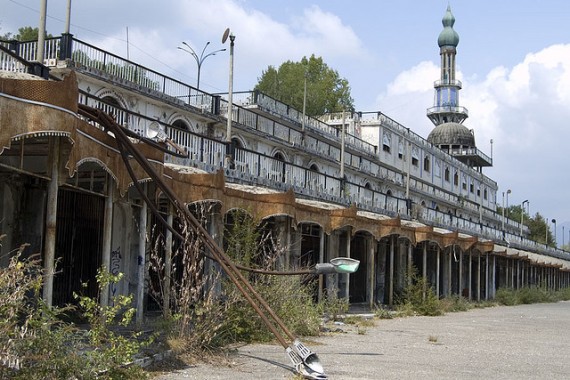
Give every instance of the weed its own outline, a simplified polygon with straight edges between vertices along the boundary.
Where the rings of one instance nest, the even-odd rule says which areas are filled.
[[[322,312],[330,318],[331,320],[336,321],[340,319],[340,316],[347,313],[349,309],[349,301],[345,298],[338,297],[338,290],[334,287],[328,291],[325,299],[321,303]]]
[[[459,295],[452,295],[442,299],[440,302],[444,313],[451,312],[457,312],[470,310],[474,307],[474,303],[470,302],[465,298]]]
[[[392,319],[394,315],[394,312],[381,306],[380,306],[376,308],[374,312],[376,317],[380,319]]]

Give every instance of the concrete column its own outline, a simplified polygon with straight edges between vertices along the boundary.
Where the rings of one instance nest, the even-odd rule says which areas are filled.
[[[437,245],[436,264],[436,293],[439,299],[440,295],[441,297],[440,286],[440,265],[441,257],[440,259],[441,251],[439,245]]]
[[[277,223],[277,241],[279,246],[283,248],[283,253],[278,259],[278,268],[283,269],[290,268],[289,264],[290,260],[290,240],[291,238],[289,232],[289,220],[285,218],[280,217],[276,217],[275,219]]]
[[[105,203],[103,232],[102,243],[102,270],[109,272],[110,270],[111,251],[113,215],[113,185],[112,178],[108,173],[106,176],[106,194]],[[101,306],[106,307],[109,302],[109,285],[104,285],[101,290],[100,302]]]
[[[447,296],[452,295],[452,260],[453,260],[451,252],[448,252],[447,257],[447,263],[448,271],[447,269],[448,274],[447,279],[447,289],[448,291]]]
[[[411,242],[409,242],[407,246],[408,250],[407,251],[407,276],[408,284],[406,285],[410,285],[412,272],[413,268],[413,248]]]
[[[339,294],[339,275],[335,273],[327,275],[327,292],[329,299],[333,299],[333,297],[337,297]],[[325,259],[328,261],[333,258],[335,258],[339,250],[339,240],[338,233],[335,231],[328,235],[329,244],[328,245],[328,250],[329,256]]]
[[[165,244],[165,250],[164,273],[164,283],[163,306],[163,314],[167,319],[170,315],[170,306],[171,284],[172,256],[172,247],[173,239],[172,232],[168,229],[166,229]],[[173,212],[172,207],[169,203],[167,213],[167,222],[168,226],[173,227]]]
[[[505,258],[506,266],[506,272],[505,270],[506,276],[505,283],[507,288],[511,288],[512,290],[511,277],[511,271],[510,260],[507,256],[507,258]]]
[[[350,257],[351,247],[351,229],[349,228],[346,233],[347,233],[346,242],[346,257]],[[350,274],[347,273],[342,275],[345,276],[346,281],[345,286],[345,297],[348,301],[349,300],[350,292]]]
[[[59,137],[51,137],[49,141],[51,155],[49,159],[50,180],[48,186],[47,193],[46,216],[45,248],[44,253],[44,273],[43,298],[49,308],[52,306],[53,296],[53,285],[55,270],[56,223],[57,213],[59,170],[60,142]]]
[[[485,262],[485,300],[489,300],[490,293],[489,292],[489,267],[490,269],[489,262],[489,254],[487,251],[485,255],[486,259]]]
[[[139,226],[138,254],[137,285],[136,317],[136,324],[140,326],[143,322],[144,304],[144,291],[146,268],[146,241],[147,219],[147,204],[143,201],[140,209]],[[144,187],[145,194],[147,191],[147,185],[145,182]]]
[[[463,297],[464,281],[463,274],[464,270],[463,255],[464,257],[462,250],[459,254],[459,277],[458,281],[459,285],[459,295]]]
[[[468,282],[469,280],[468,288],[469,294],[468,299],[471,300],[472,300],[472,261],[473,256],[472,253],[472,249],[470,249],[469,254],[469,266],[468,264],[469,271]]]
[[[291,269],[291,264],[292,246],[292,234],[290,222],[287,218],[285,223],[284,230],[285,236],[286,246],[284,251],[285,257],[285,268],[289,269],[290,267]],[[300,249],[300,245],[299,243],[299,247]]]
[[[393,306],[393,302],[394,278],[394,252],[395,246],[394,248],[396,237],[392,235],[390,238],[390,257],[389,278],[390,278],[389,283],[389,306]]]
[[[424,242],[423,244],[422,261],[423,265],[422,273],[422,277],[424,282],[423,291],[423,297],[424,301],[426,299],[427,291],[427,242]]]
[[[319,245],[319,263],[324,263],[325,261],[325,254],[324,250],[325,246],[325,237],[326,239],[325,233],[323,228],[320,228]],[[318,300],[320,303],[323,299],[323,292],[324,276],[326,275],[319,275],[318,280]]]
[[[368,264],[366,269],[367,271],[367,287],[368,285],[367,299],[369,306],[371,310],[374,305],[375,296],[374,292],[375,288],[375,262],[376,252],[378,244],[373,236],[372,236],[367,239],[368,253]]]
[[[493,264],[491,267],[491,281],[492,285],[491,292],[491,298],[495,298],[496,293],[497,289],[496,279],[497,263],[497,256],[493,255]]]
[[[479,252],[477,255],[478,260],[477,271],[477,283],[476,281],[477,287],[477,301],[480,302],[481,300],[481,256]]]
[[[515,273],[515,258],[511,259],[511,285],[513,289],[516,289],[515,278],[516,280]]]

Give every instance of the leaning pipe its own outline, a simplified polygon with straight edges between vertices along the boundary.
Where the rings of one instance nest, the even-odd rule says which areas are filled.
[[[294,364],[297,371],[307,378],[326,379],[317,356],[305,347],[290,331],[262,297],[255,290],[249,281],[245,278],[236,265],[217,244],[205,229],[186,207],[182,201],[165,182],[146,158],[131,142],[122,127],[116,123],[112,117],[100,110],[79,104],[79,114],[97,122],[114,134],[118,144],[121,155],[137,188],[137,181],[128,162],[128,153],[132,156],[155,182],[172,204],[193,228],[210,252],[213,257],[220,265],[224,271],[260,317],[264,323],[286,350]],[[288,345],[286,339],[279,331],[278,326],[292,342]],[[151,203],[145,195],[145,202]],[[274,323],[267,317],[266,312],[270,316]]]

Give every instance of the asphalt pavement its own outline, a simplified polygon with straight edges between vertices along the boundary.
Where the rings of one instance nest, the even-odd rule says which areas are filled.
[[[570,302],[559,303],[493,307],[449,314],[437,317],[414,317],[376,320],[373,327],[357,327],[352,325],[336,326],[344,331],[303,339],[304,344],[317,353],[329,379],[347,380],[358,379],[570,379]],[[161,380],[177,380],[181,379],[214,380],[298,379],[290,361],[283,348],[276,344],[255,344],[240,347],[235,354],[222,364],[198,364],[157,376]]]

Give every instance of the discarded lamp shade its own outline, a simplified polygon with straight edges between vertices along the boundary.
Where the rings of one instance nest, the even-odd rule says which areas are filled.
[[[361,261],[349,258],[340,257],[338,258],[331,259],[329,263],[315,264],[315,273],[318,274],[349,273],[353,273],[356,272]]]

